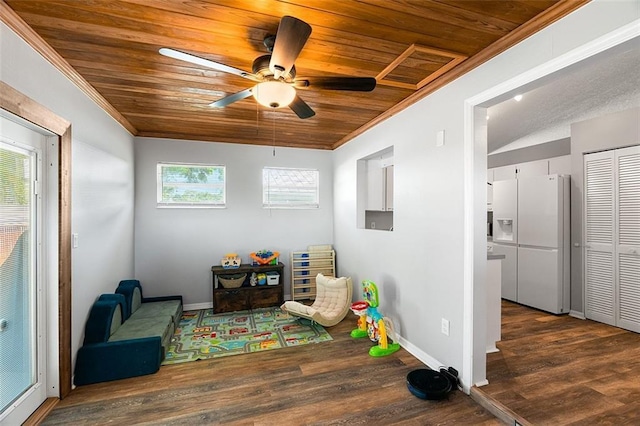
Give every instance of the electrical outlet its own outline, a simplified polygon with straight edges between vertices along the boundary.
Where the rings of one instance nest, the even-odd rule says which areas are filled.
[[[72,236],[72,246],[73,248],[77,248],[78,246],[78,235],[77,233],[73,233]]]
[[[441,321],[441,331],[444,335],[449,336],[449,320],[442,318]]]
[[[371,229],[376,229],[376,224],[375,222],[371,222]]]

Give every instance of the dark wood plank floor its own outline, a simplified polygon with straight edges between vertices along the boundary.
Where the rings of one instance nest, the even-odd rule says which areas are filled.
[[[176,425],[226,424],[231,425],[293,425],[310,424],[321,425],[370,424],[399,425],[497,425],[501,423],[461,391],[454,391],[446,401],[424,401],[410,394],[406,386],[406,376],[411,370],[425,367],[417,359],[404,350],[383,358],[372,358],[367,354],[371,344],[367,339],[353,340],[348,333],[355,327],[356,317],[349,314],[339,325],[328,329],[334,340],[330,342],[161,367],[158,374],[75,388],[44,420],[44,425],[149,424]]]
[[[566,315],[558,316],[549,314],[503,300],[502,341],[498,343],[499,352],[487,355],[487,377],[490,384],[479,389],[534,425],[640,425],[640,335],[592,321],[573,318]]]

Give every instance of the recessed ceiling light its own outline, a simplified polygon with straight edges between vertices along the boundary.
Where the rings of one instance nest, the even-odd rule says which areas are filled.
[[[520,102],[523,97],[523,95],[519,94],[515,96],[514,95],[514,99],[518,102]]]

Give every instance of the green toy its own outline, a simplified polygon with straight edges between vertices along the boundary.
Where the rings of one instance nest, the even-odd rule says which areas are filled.
[[[377,309],[379,305],[378,292],[377,286],[371,281],[362,281],[364,301],[355,302],[351,305],[351,309],[355,314],[359,316],[358,323],[358,328],[351,331],[351,337],[358,338],[369,337],[371,341],[379,343],[371,348],[368,354],[374,357],[382,357],[393,353],[401,349],[398,342],[389,343],[389,334],[396,338],[393,322],[388,318],[382,316]]]

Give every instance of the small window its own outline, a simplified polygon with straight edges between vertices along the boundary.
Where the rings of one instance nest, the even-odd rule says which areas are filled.
[[[226,200],[225,177],[225,166],[219,165],[157,163],[157,197],[158,207],[225,207]]]
[[[268,208],[319,208],[319,174],[318,170],[306,169],[282,168],[271,168],[267,167],[263,169],[263,207]]]

